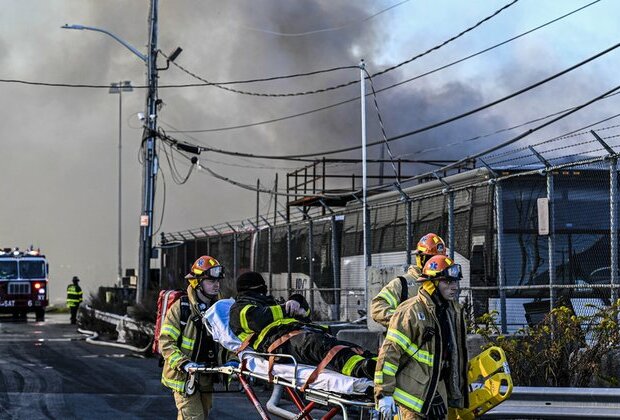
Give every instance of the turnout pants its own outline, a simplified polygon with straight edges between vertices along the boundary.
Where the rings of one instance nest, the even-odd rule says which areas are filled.
[[[207,419],[209,411],[212,406],[212,392],[205,392],[195,391],[197,392],[188,398],[177,392],[173,392],[176,406],[178,411],[177,420],[203,420]]]
[[[412,410],[396,402],[400,412],[399,420],[443,420],[447,418],[447,416],[440,418],[436,416],[431,415],[425,416],[415,412]],[[438,385],[437,392],[442,396],[444,403],[447,401],[447,393],[445,383],[444,381],[440,381]],[[447,413],[447,406],[446,411]]]
[[[176,406],[178,411],[177,420],[205,420],[208,418],[209,412],[212,406],[213,396],[213,384],[210,375],[201,375],[198,379],[198,386],[196,391],[193,395],[188,397],[183,394],[173,391]]]

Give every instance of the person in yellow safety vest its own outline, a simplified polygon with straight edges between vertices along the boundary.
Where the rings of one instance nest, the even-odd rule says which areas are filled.
[[[377,409],[388,419],[394,414],[398,404],[401,420],[417,419],[442,420],[446,418],[448,407],[459,408],[469,407],[467,372],[468,361],[466,343],[466,334],[463,309],[456,301],[458,294],[458,282],[462,277],[460,265],[456,264],[447,256],[439,255],[433,257],[425,264],[419,281],[421,285],[417,295],[398,307],[390,322],[386,338],[380,350],[375,373],[375,397]]]
[[[78,284],[80,280],[77,276],[73,276],[72,283],[67,286],[67,293],[66,304],[70,311],[70,324],[76,324],[77,320],[77,316],[78,310],[80,305],[83,300],[83,293],[81,288]]]
[[[426,262],[434,255],[446,255],[446,249],[445,244],[441,237],[433,233],[428,233],[421,238],[417,244],[415,252],[416,260],[416,265],[410,265],[407,272],[402,276],[397,277],[384,286],[380,292],[371,300],[371,318],[376,322],[387,328],[390,320],[396,309],[403,301],[416,295],[418,290],[419,284],[417,281]],[[407,289],[402,288],[406,283]]]
[[[187,419],[202,420],[207,418],[212,405],[213,375],[198,375],[194,384],[189,383],[189,373],[202,364],[213,365],[217,362],[217,349],[216,344],[201,321],[201,314],[219,299],[220,280],[224,278],[224,267],[212,256],[202,256],[193,263],[189,273],[185,277],[188,281],[187,294],[174,302],[166,314],[159,338],[159,343],[164,362],[161,383],[172,390],[178,412],[177,419]]]

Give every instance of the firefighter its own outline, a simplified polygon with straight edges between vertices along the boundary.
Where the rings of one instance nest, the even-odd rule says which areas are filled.
[[[323,327],[310,323],[309,317],[311,312],[308,303],[302,295],[294,294],[283,304],[278,304],[273,297],[267,295],[267,288],[264,278],[258,272],[248,272],[239,276],[236,283],[237,297],[230,311],[230,325],[233,332],[243,341],[242,348],[248,345],[259,352],[291,354],[299,363],[319,366],[320,370],[326,367],[352,377],[364,377],[372,379],[376,362],[376,356],[354,344],[337,340],[334,336],[328,334]]]
[[[67,286],[67,295],[66,302],[67,306],[70,310],[70,324],[76,324],[77,320],[77,316],[78,310],[80,305],[83,300],[83,293],[81,288],[78,284],[80,280],[77,276],[73,276],[72,283]]]
[[[468,395],[466,333],[462,306],[457,303],[458,283],[462,276],[460,266],[444,255],[433,256],[425,265],[419,278],[420,288],[417,295],[398,307],[390,322],[386,338],[380,350],[375,375],[375,397],[378,410],[388,418],[395,413],[397,403],[403,420],[412,419],[442,420],[446,418],[448,407],[463,408],[469,406]]]
[[[195,382],[191,382],[189,373],[194,369],[205,364],[212,365],[217,362],[217,346],[201,321],[201,313],[207,310],[218,298],[221,280],[224,276],[224,267],[212,256],[201,256],[192,265],[190,271],[185,277],[188,281],[187,296],[176,300],[167,312],[159,337],[160,348],[164,361],[161,382],[172,390],[178,412],[178,419],[207,419],[212,403],[213,379],[211,375],[194,375]]]
[[[428,233],[421,238],[417,244],[415,252],[416,261],[415,265],[410,265],[406,273],[402,276],[397,277],[384,286],[380,292],[371,300],[371,316],[374,321],[382,325],[387,329],[389,324],[390,319],[399,305],[405,300],[416,295],[418,290],[419,284],[417,280],[426,262],[434,255],[446,255],[446,249],[445,244],[441,237],[433,233]],[[402,289],[405,282],[407,285],[407,290]]]

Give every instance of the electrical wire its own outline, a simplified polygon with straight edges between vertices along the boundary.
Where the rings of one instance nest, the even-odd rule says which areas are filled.
[[[164,216],[165,212],[166,204],[166,185],[164,173],[162,169],[158,163],[158,168],[160,169],[159,173],[161,174],[163,190],[162,205],[160,220],[159,226],[158,227],[153,233],[151,236],[154,236],[159,232],[163,225]]]
[[[264,93],[242,90],[228,87],[220,83],[212,82],[188,70],[179,64],[173,61],[172,64],[190,76],[207,84],[227,91],[239,94],[262,97],[291,97],[312,95],[335,90],[359,83],[359,80],[353,80],[324,88],[307,91],[303,91],[283,93]],[[483,24],[518,2],[520,0],[513,0],[480,21],[441,43],[432,47],[425,51],[395,65],[373,74],[372,77],[382,75],[397,69],[403,65],[408,64],[437,50],[454,41]],[[337,67],[336,69],[359,68],[356,66]]]
[[[429,72],[384,88],[377,90],[377,94],[392,88],[446,68],[496,48],[558,21],[578,12],[601,1],[602,0],[596,0],[568,13],[509,39],[473,54],[433,70]],[[221,131],[243,128],[276,122],[328,109],[348,103],[356,100],[359,98],[353,98],[324,107],[318,108],[301,113],[287,116],[279,118],[235,126],[201,130],[184,130],[188,132],[198,132]],[[88,88],[97,89],[109,89],[109,84],[102,85],[96,84],[58,83],[25,80],[21,79],[0,79],[0,83],[9,83],[48,87]],[[250,83],[298,77],[329,72],[337,68],[332,69],[320,70],[311,72],[298,74],[257,79],[233,81],[227,82],[216,82],[215,84],[221,85]],[[177,84],[159,85],[158,89],[175,88],[202,87],[212,85],[201,83],[193,83],[189,84]],[[149,85],[133,85],[133,89],[148,89]],[[164,53],[160,51],[163,56],[167,57]],[[358,66],[347,66],[356,68]]]
[[[194,168],[194,165],[191,165],[186,175],[185,176],[181,175],[176,166],[174,159],[170,159],[168,152],[165,147],[163,148],[166,159],[167,160],[171,171],[171,175],[174,182],[178,185],[184,185],[188,180]],[[172,153],[172,148],[168,143],[168,147],[170,148],[170,153]],[[183,155],[183,152],[177,151],[179,154]],[[184,155],[187,159],[191,159],[190,158]]]
[[[457,167],[468,161],[479,158],[490,153],[508,146],[550,125],[567,117],[572,114],[593,104],[601,100],[606,96],[619,90],[620,90],[620,85],[619,85],[598,96],[551,120],[539,125],[520,134],[515,137],[491,147],[485,150],[468,156],[455,162],[448,164],[440,169],[444,171]],[[427,172],[427,173],[406,179],[402,183],[411,181],[432,175],[435,172]]]
[[[460,146],[466,143],[490,137],[503,132],[511,131],[517,128],[523,127],[546,119],[573,109],[572,107],[560,111],[519,124],[506,128],[499,129],[494,132],[476,136],[470,138],[449,143],[442,144],[441,146],[435,146],[417,150],[413,152],[403,154],[396,156],[399,158],[426,153],[433,151],[444,150],[448,147]],[[485,159],[506,155],[510,155],[521,150],[524,150],[528,148],[527,146],[517,149],[513,149],[486,157]],[[620,114],[617,114],[598,121],[586,127],[583,127],[578,130],[580,130],[597,125],[612,119],[617,118]],[[540,144],[568,137],[575,131],[544,141]],[[605,98],[606,99],[619,93],[616,93]]]
[[[361,67],[367,76],[370,84],[373,100],[377,114],[378,119],[382,135],[383,140],[390,160],[391,166],[393,170],[395,179],[395,183],[400,187],[399,175],[396,167],[394,161],[394,157],[388,142],[384,124],[378,104],[376,93],[374,87],[373,79],[368,72],[365,66]],[[380,157],[383,158],[383,156]]]
[[[380,93],[401,85],[408,83],[460,63],[506,44],[545,27],[576,13],[601,1],[602,0],[596,0],[561,16],[529,30],[499,43],[487,48],[452,62],[411,78],[402,81],[377,90],[376,92]],[[206,132],[215,132],[224,131],[247,128],[255,126],[264,125],[283,121],[330,109],[336,107],[359,100],[359,97],[354,97],[333,104],[286,116],[272,119],[232,126],[206,129],[169,131],[172,132],[195,133]],[[194,84],[193,86],[205,86],[201,84]],[[162,87],[174,87],[176,86],[159,86]],[[176,87],[182,87],[178,84]],[[182,85],[186,87],[191,85]],[[372,94],[368,92],[367,96]]]
[[[610,116],[596,122],[564,134],[544,141],[531,146],[538,146],[560,140],[572,137],[575,137],[590,133],[589,131],[585,132],[581,132],[581,130],[586,130],[604,122],[620,117],[620,113]],[[519,148],[508,151],[487,156],[487,159],[499,157],[513,154],[524,150],[528,150],[530,146],[526,146]],[[614,128],[620,127],[620,125],[609,126],[600,128],[597,130],[602,131]]]
[[[548,77],[503,97],[478,107],[465,112],[431,124],[387,139],[384,142],[390,142],[398,140],[436,128],[469,116],[499,104],[522,94],[560,77],[594,60],[611,52],[620,47],[620,43],[618,43],[578,63]],[[362,145],[357,145],[349,147],[324,151],[303,154],[281,155],[273,155],[253,154],[241,152],[237,152],[211,147],[200,146],[202,150],[234,156],[238,156],[252,158],[282,160],[295,160],[341,153],[361,149]],[[383,139],[366,144],[370,147],[383,143]],[[567,112],[581,109],[581,105]],[[604,96],[609,96],[616,91],[614,90]]]
[[[337,27],[320,29],[298,33],[284,33],[267,30],[246,27],[244,26],[243,28],[251,31],[286,37],[296,37],[310,35],[320,33],[331,32],[340,30],[348,27],[352,25],[369,21],[375,17],[399,6],[410,1],[411,0],[403,0],[398,3],[390,6],[360,20],[349,21],[349,22],[344,24]]]

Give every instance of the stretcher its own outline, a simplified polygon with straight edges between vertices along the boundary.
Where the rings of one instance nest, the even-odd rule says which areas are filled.
[[[245,349],[239,353],[239,363],[229,363],[222,366],[196,368],[195,373],[217,373],[237,377],[247,397],[254,406],[262,419],[270,419],[269,414],[290,419],[312,419],[310,413],[314,410],[320,408],[327,412],[321,418],[327,420],[339,414],[346,420],[350,417],[352,412],[360,413],[369,412],[375,407],[372,392],[374,382],[365,378],[356,378],[326,369],[321,370],[313,381],[308,381],[317,367],[298,363],[293,356],[285,354],[259,353],[253,350]],[[243,344],[229,328],[229,312],[234,300],[225,299],[219,301],[206,312],[203,321],[213,338],[229,351],[234,352]],[[252,388],[250,378],[274,384],[273,394],[264,408]],[[289,411],[279,406],[280,399],[285,392],[299,412]],[[280,363],[274,363],[270,372],[268,359],[272,356],[278,358]]]
[[[293,356],[285,354],[259,353],[253,350],[245,349],[238,354],[239,363],[227,363],[221,366],[196,368],[190,375],[189,381],[194,382],[194,373],[221,374],[238,379],[247,397],[254,406],[262,419],[270,419],[269,414],[288,419],[313,419],[310,415],[312,410],[319,408],[328,411],[320,418],[327,420],[339,414],[346,420],[350,417],[352,412],[359,413],[360,417],[378,418],[374,409],[373,382],[364,378],[355,378],[326,369],[322,370],[313,381],[307,381],[317,367],[298,363]],[[510,396],[513,386],[506,358],[502,348],[492,347],[469,361],[468,377],[470,396],[470,406],[462,410],[449,409],[448,420],[469,420],[474,419],[501,403]],[[229,327],[229,312],[234,300],[226,299],[217,302],[203,315],[203,322],[213,338],[229,351],[236,352],[242,344]],[[251,386],[254,380],[264,381],[274,386],[273,394],[264,408]],[[279,403],[285,391],[299,412],[293,412],[280,407]],[[273,356],[281,360],[288,359],[288,363],[274,363],[270,370],[269,358]]]

